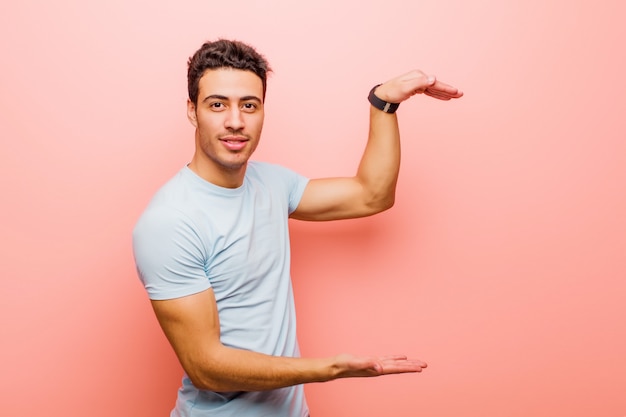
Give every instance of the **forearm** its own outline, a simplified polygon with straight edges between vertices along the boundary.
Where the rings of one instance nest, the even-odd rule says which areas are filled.
[[[394,355],[374,357],[360,357],[344,354],[328,358],[295,358],[270,356],[248,351],[222,347],[206,362],[186,369],[196,388],[217,391],[261,391],[314,382],[323,382],[341,378],[370,377],[393,374],[421,372],[427,365],[423,361],[409,359],[403,355]]]
[[[378,211],[385,210],[393,205],[400,164],[400,138],[397,115],[383,112],[370,106],[370,123],[368,140],[357,173],[357,178],[366,191],[369,205],[373,207]]]
[[[299,384],[328,381],[335,378],[338,374],[337,367],[333,358],[297,358],[272,356],[250,351],[220,346],[203,357],[202,361],[189,362],[183,365],[196,388],[217,391],[260,391],[280,388]]]
[[[391,207],[394,201],[395,193],[395,187],[398,175],[400,162],[400,146],[398,122],[395,113],[389,114],[377,109],[372,106],[370,110],[370,125],[369,140],[358,171],[357,177],[360,183],[365,187],[372,202],[383,209]],[[442,100],[448,100],[461,97],[463,93],[456,88],[436,80],[434,76],[426,74],[419,70],[414,70],[379,85],[374,91],[375,96],[382,101],[389,103],[401,103],[416,94],[424,94]]]
[[[338,378],[372,376],[393,373],[418,372],[426,365],[419,361],[411,361],[403,356],[377,357],[356,357],[344,354],[328,358],[297,358],[272,356],[241,349],[230,348],[222,344],[220,338],[220,326],[214,293],[211,288],[193,295],[165,300],[152,300],[151,302],[162,329],[172,346],[181,364],[194,385],[200,389],[219,391],[261,391],[314,382],[323,382]]]

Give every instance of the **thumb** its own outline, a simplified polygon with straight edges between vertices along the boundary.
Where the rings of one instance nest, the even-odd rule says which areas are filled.
[[[428,86],[432,86],[436,81],[436,77],[433,75],[429,75],[427,78],[427,80]]]

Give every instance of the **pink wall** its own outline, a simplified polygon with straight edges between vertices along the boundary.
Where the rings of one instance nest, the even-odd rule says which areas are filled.
[[[400,107],[403,163],[396,207],[379,217],[326,224],[292,223],[295,282],[302,348],[306,355],[407,353],[431,365],[423,374],[307,385],[313,416],[508,416],[626,416],[626,102],[625,8],[619,0],[595,2],[554,0],[508,1],[316,1],[145,2],[7,1],[0,8],[0,112],[2,211],[0,330],[0,416],[165,416],[172,405],[181,372],[155,321],[134,269],[129,240],[133,224],[154,191],[192,156],[192,130],[185,118],[185,60],[206,38],[233,37],[256,44],[276,69],[269,83],[266,129],[257,157],[290,166],[310,176],[351,174],[356,167],[366,132],[369,87],[416,66],[462,88],[466,97],[452,104],[418,98]]]

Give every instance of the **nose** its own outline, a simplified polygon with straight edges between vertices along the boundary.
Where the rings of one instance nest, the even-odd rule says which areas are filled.
[[[231,108],[228,112],[225,122],[225,128],[232,130],[242,130],[245,125],[243,118],[243,114],[239,108]]]

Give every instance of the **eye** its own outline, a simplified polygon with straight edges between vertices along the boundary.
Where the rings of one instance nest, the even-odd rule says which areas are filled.
[[[250,102],[246,103],[245,102],[242,106],[242,109],[247,112],[252,112],[256,110],[258,106],[254,103]]]
[[[221,102],[212,102],[214,103],[210,103],[209,107],[213,110],[219,111],[224,109],[225,107],[225,105]]]

